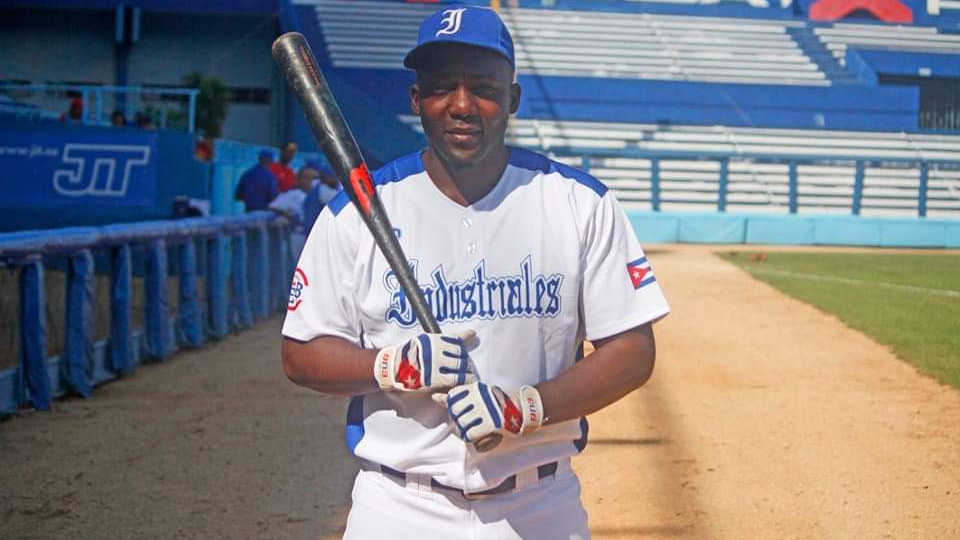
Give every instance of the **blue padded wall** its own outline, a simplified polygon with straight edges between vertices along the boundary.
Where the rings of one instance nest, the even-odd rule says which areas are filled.
[[[899,51],[895,52],[874,50],[862,47],[848,49],[847,54],[858,54],[871,69],[878,73],[897,75],[916,76],[922,71],[926,71],[927,76],[938,77],[960,77],[960,59],[954,54],[942,54]]]
[[[628,217],[641,243],[777,244],[784,245],[836,245],[877,247],[960,248],[960,221],[943,219],[901,218],[877,218],[829,215],[783,215],[779,216],[740,214],[676,213],[659,213],[644,211],[627,211]]]

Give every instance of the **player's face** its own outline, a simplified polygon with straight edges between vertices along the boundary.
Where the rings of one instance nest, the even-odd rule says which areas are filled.
[[[312,185],[314,178],[318,177],[318,171],[308,167],[304,167],[299,170],[297,174],[297,187],[305,192],[309,192],[312,187]]]
[[[510,114],[515,113],[519,104],[520,87],[512,82],[512,70],[508,62],[501,55],[476,47],[452,45],[439,47],[427,70],[418,71],[417,82],[411,89],[411,106],[414,113],[419,115],[432,150],[449,166],[460,167],[480,165],[486,160],[502,158],[505,149],[504,138]]]

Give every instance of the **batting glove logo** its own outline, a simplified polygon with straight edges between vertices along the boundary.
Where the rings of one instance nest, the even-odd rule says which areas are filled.
[[[307,275],[299,267],[295,270],[288,299],[288,311],[293,312],[302,304],[303,300],[302,296],[305,288],[309,286]]]

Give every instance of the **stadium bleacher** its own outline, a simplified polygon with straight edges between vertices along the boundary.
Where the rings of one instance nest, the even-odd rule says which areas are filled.
[[[836,23],[832,25],[814,28],[813,31],[841,65],[845,64],[846,51],[850,47],[890,51],[920,52],[950,55],[960,54],[960,35],[943,33],[935,27],[918,26]]]
[[[762,84],[830,85],[830,81],[790,35],[788,28],[804,25],[795,21],[730,19],[726,18],[504,8],[501,13],[516,40],[518,72],[554,76],[607,77],[689,81],[715,81]],[[418,22],[434,8],[358,1],[320,0],[316,3],[316,12],[334,67],[401,69],[403,53],[415,43]]]
[[[606,183],[627,208],[646,210],[717,210],[722,167],[727,166],[725,210],[778,213],[790,213],[790,162],[796,162],[797,213],[851,213],[857,179],[857,161],[863,162],[859,215],[917,216],[922,163],[926,163],[926,215],[933,217],[960,216],[960,136],[897,133],[686,126],[587,122],[562,122],[531,119],[515,119],[507,136],[513,145],[537,149],[571,165],[585,169]],[[655,204],[651,179],[656,159],[659,203]],[[420,131],[419,118],[403,114],[401,120]]]
[[[847,47],[954,54],[960,50],[960,36],[941,33],[935,28],[920,26],[822,23],[786,18],[753,18],[515,7],[502,7],[501,15],[515,39],[519,75],[538,82],[535,88],[527,87],[527,99],[533,102],[511,125],[510,144],[535,149],[589,171],[606,183],[629,209],[664,211],[730,211],[948,217],[960,216],[960,136],[860,129],[793,129],[758,127],[748,118],[741,127],[616,121],[615,106],[585,101],[576,88],[599,78],[618,82],[618,93],[630,94],[629,80],[724,84],[715,91],[743,116],[727,89],[755,85],[775,94],[778,88],[845,86],[854,89],[846,94],[794,94],[813,104],[825,98],[855,116],[871,117],[872,110],[853,110],[876,101],[859,75],[845,69]],[[403,54],[414,44],[419,21],[437,8],[433,5],[344,0],[304,0],[297,3],[311,6],[333,69],[389,73],[401,70]],[[417,131],[420,122],[397,107],[399,120]]]

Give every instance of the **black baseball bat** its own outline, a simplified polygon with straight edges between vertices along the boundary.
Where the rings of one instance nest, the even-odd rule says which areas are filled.
[[[422,327],[429,333],[440,333],[440,329],[414,277],[373,184],[369,170],[354,138],[304,36],[296,32],[289,32],[276,39],[272,46],[272,55],[283,76],[299,100],[309,124],[325,156],[332,166],[344,190],[360,213],[362,218],[405,293]],[[503,437],[495,432],[473,443],[476,450],[483,452],[494,449]]]

